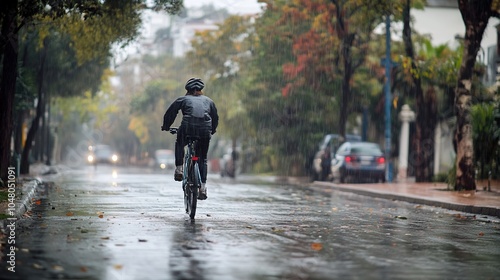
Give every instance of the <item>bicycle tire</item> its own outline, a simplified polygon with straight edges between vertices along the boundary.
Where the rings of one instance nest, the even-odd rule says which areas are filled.
[[[185,198],[186,212],[192,220],[195,217],[197,205],[198,191],[197,178],[199,178],[199,174],[199,170],[197,162],[190,162],[190,167],[188,172],[187,185],[185,189]]]

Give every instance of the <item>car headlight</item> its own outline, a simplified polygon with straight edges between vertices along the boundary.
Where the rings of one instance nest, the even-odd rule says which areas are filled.
[[[88,162],[92,163],[94,161],[94,157],[91,155],[90,154],[87,158]]]
[[[160,166],[161,169],[165,169],[166,168],[166,164],[165,163],[161,163]]]
[[[115,162],[118,160],[118,157],[115,153],[112,157],[112,161]]]

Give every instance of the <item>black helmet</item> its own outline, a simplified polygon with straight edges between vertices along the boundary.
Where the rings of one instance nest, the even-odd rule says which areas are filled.
[[[189,91],[194,89],[197,90],[201,90],[204,88],[204,84],[202,80],[198,78],[191,78],[186,82],[185,89]]]

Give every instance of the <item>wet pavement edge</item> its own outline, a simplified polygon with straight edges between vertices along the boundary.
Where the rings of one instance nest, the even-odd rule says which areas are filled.
[[[315,181],[310,185],[332,188],[330,189],[341,191],[354,193],[362,195],[385,199],[403,201],[415,204],[419,204],[443,208],[450,210],[463,212],[472,214],[494,216],[500,218],[500,207],[483,206],[473,205],[467,205],[449,202],[437,199],[417,197],[409,195],[405,195],[396,193],[386,193],[378,191],[373,191],[366,189],[356,189],[349,187],[326,182]]]

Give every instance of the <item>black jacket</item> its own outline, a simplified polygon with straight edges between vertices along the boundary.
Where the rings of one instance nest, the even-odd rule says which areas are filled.
[[[204,137],[210,137],[210,134],[215,134],[218,124],[218,116],[217,109],[214,102],[209,97],[202,95],[186,95],[176,99],[169,107],[165,113],[163,121],[163,128],[168,129],[173,123],[180,109],[182,112],[183,116],[180,128],[183,133]]]

